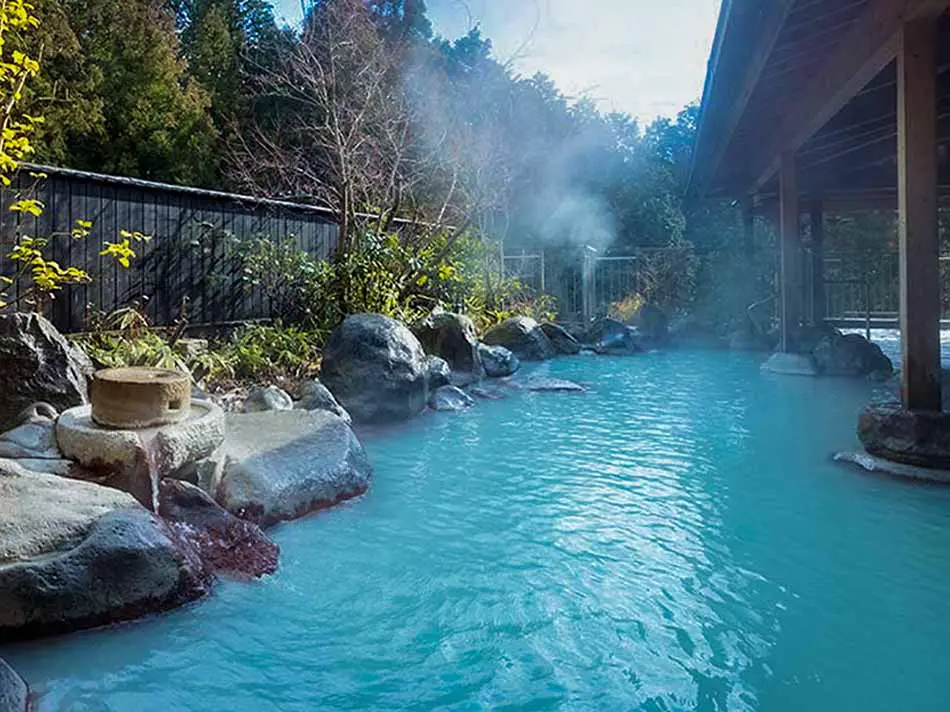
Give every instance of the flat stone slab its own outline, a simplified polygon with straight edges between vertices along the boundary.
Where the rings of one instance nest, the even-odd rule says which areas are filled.
[[[818,369],[812,356],[808,354],[801,354],[778,352],[770,357],[761,367],[762,372],[783,375],[806,376],[810,377],[819,375]]]
[[[218,456],[222,458],[220,479],[213,487],[215,498],[227,511],[263,526],[294,519],[361,494],[368,488],[372,470],[362,445],[347,423],[329,412],[294,410],[229,415],[227,419],[227,437]]]
[[[950,484],[950,470],[927,468],[895,462],[878,457],[865,452],[838,452],[834,457],[834,461],[854,465],[868,472],[884,474],[897,477],[946,484]]]
[[[56,436],[60,452],[96,476],[95,482],[130,492],[144,505],[155,512],[157,505],[158,482],[165,477],[187,476],[191,465],[210,456],[225,439],[225,420],[223,411],[210,401],[194,401],[191,406],[190,417],[182,422],[134,430],[111,429],[98,425],[92,418],[90,405],[71,409],[62,414],[56,424]]]

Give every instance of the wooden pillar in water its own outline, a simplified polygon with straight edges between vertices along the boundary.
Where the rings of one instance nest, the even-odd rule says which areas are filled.
[[[780,351],[789,352],[793,347],[792,339],[801,322],[803,288],[802,284],[800,212],[795,160],[794,155],[787,153],[782,156],[780,172],[780,191],[779,211],[780,233]]]
[[[928,19],[909,22],[902,28],[898,58],[898,135],[900,278],[900,317],[903,349],[902,390],[903,405],[907,410],[941,411],[939,239],[937,217],[936,68],[936,27],[934,21]]]
[[[822,324],[826,316],[824,273],[824,220],[823,205],[821,199],[813,199],[810,204],[810,225],[812,258],[811,303],[811,322],[815,325]]]

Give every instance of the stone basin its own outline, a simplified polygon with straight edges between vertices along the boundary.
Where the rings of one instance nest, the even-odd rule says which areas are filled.
[[[154,511],[157,505],[158,483],[164,478],[197,480],[196,467],[216,450],[225,438],[225,420],[223,411],[209,400],[192,402],[184,420],[171,424],[144,428],[120,429],[103,426],[95,422],[90,405],[73,408],[60,415],[56,425],[56,438],[62,455],[80,464],[88,479],[129,492],[145,506]]]
[[[101,370],[95,373],[91,385],[92,419],[99,425],[122,429],[144,428],[180,422],[188,418],[191,398],[190,378],[185,374],[172,370],[152,368],[128,367]]]

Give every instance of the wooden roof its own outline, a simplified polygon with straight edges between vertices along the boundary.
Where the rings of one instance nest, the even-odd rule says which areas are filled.
[[[895,60],[901,23],[919,16],[938,16],[939,138],[941,149],[941,181],[950,197],[950,161],[946,160],[950,131],[950,15],[945,13],[950,0],[724,0],[708,72],[691,185],[700,195],[738,198],[753,194],[768,196],[777,193],[776,174],[783,153],[795,152],[802,194],[875,208],[896,203],[897,99]]]

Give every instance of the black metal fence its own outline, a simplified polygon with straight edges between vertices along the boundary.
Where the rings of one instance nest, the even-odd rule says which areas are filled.
[[[23,236],[51,236],[47,255],[61,265],[82,268],[93,277],[90,283],[66,287],[57,296],[47,314],[62,331],[73,332],[86,328],[91,312],[110,312],[140,299],[152,324],[167,325],[176,319],[184,305],[192,324],[219,324],[270,318],[271,306],[263,293],[245,281],[237,247],[246,238],[260,237],[292,244],[317,258],[328,259],[337,241],[337,227],[328,211],[309,206],[49,167],[33,167],[18,172],[13,185],[1,191],[0,237],[7,248]],[[121,230],[138,231],[153,238],[149,241],[132,243],[136,254],[127,270],[101,254],[106,242],[119,242]],[[46,206],[41,216],[9,212],[8,205],[19,196],[39,199]],[[78,219],[93,223],[90,234],[82,240],[69,236]],[[7,290],[11,301],[24,295],[29,285],[21,279]],[[16,264],[5,258],[0,261],[0,273],[13,278]]]

